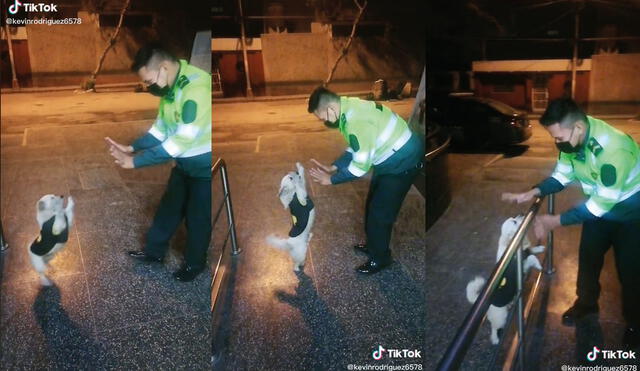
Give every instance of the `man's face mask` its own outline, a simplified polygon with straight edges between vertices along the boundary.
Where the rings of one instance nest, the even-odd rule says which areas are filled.
[[[572,145],[570,141],[573,136],[574,131],[576,126],[574,124],[574,126],[569,137],[567,141],[560,142],[556,142],[555,144],[558,149],[562,152],[569,153],[574,153],[579,151],[580,147],[580,145],[576,145],[576,146]]]
[[[163,70],[162,66],[158,72],[157,78],[155,83],[149,85],[148,88],[149,93],[155,96],[163,97],[164,96],[169,92],[170,88],[168,85],[167,77],[167,73],[165,71],[165,75],[164,80],[165,81],[164,86],[161,87],[157,84],[160,80],[161,74]]]
[[[330,128],[338,128],[339,126],[339,116],[337,115],[335,115],[335,119],[334,121],[330,121],[332,117],[332,113],[333,111],[329,108],[327,108],[327,120],[324,121],[325,126],[329,127]]]

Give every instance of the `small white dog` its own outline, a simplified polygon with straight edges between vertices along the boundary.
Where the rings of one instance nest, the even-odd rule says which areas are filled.
[[[281,182],[279,193],[279,197],[285,209],[289,209],[291,213],[293,224],[289,234],[289,238],[283,239],[278,238],[273,235],[268,236],[266,240],[269,244],[277,248],[287,251],[291,256],[294,262],[294,271],[299,271],[304,266],[308,245],[312,235],[311,230],[313,226],[315,217],[315,210],[313,202],[308,196],[306,187],[304,167],[298,162],[296,164],[297,172],[290,172],[284,176]]]
[[[517,259],[514,257],[507,267],[502,280],[498,288],[491,299],[491,304],[487,313],[487,317],[491,325],[491,341],[494,345],[499,343],[499,338],[506,324],[507,317],[514,298],[517,292]],[[509,243],[524,219],[524,215],[520,215],[514,218],[508,218],[502,225],[496,261],[500,260],[507,248]],[[538,258],[534,254],[540,253],[544,251],[545,247],[541,245],[535,247],[531,247],[531,243],[525,235],[522,245],[523,253],[523,273],[526,274],[532,267],[541,270],[542,268]],[[467,285],[466,290],[466,295],[469,302],[473,304],[477,299],[481,290],[484,286],[486,282],[484,278],[478,276]]]
[[[66,208],[63,208],[64,196],[58,196],[49,194],[44,196],[37,202],[36,209],[37,221],[40,227],[40,234],[31,244],[29,248],[29,252],[33,268],[38,272],[42,286],[49,286],[53,283],[46,277],[46,271],[48,267],[48,263],[65,245],[68,239],[68,234],[73,222],[74,214],[74,202],[72,197],[68,198],[67,204]]]

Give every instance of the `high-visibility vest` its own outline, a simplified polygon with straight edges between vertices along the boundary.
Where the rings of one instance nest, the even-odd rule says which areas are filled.
[[[367,173],[371,167],[382,163],[390,157],[409,141],[412,134],[406,122],[399,116],[386,107],[376,102],[363,100],[357,98],[341,96],[340,101],[340,113],[339,130],[349,145],[348,151],[352,153],[352,159],[348,166],[348,171],[355,176],[360,177]]]
[[[555,168],[552,177],[565,186],[574,180],[579,180],[585,195],[589,196],[585,206],[595,216],[600,217],[609,211],[618,203],[625,200],[640,191],[640,147],[630,136],[598,119],[587,116],[589,124],[588,133],[581,151],[574,153],[567,153],[561,152]]]
[[[209,73],[189,64],[184,60],[179,60],[180,70],[169,93],[161,98],[158,113],[156,120],[148,132],[162,143],[162,147],[172,158],[185,158],[197,156],[211,151],[211,77]]]

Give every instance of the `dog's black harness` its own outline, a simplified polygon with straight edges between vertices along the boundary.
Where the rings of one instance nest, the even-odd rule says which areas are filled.
[[[503,307],[511,303],[517,292],[517,261],[516,257],[513,257],[507,268],[499,285],[492,297],[491,304],[497,307]],[[527,249],[523,249],[523,262],[532,253]]]
[[[301,205],[297,197],[295,195],[289,205],[289,208],[291,212],[293,221],[293,225],[289,233],[289,237],[295,237],[301,234],[305,229],[308,223],[309,217],[311,211],[314,207],[313,203],[309,197],[307,197],[305,206]]]
[[[30,251],[36,255],[43,256],[49,253],[57,243],[63,243],[68,241],[68,221],[66,215],[65,216],[66,228],[58,235],[53,235],[53,225],[55,221],[55,216],[46,221],[43,225],[39,236],[33,242],[30,247]]]

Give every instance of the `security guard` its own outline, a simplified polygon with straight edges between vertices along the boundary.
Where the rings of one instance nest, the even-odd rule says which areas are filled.
[[[573,100],[564,98],[551,102],[540,121],[553,138],[560,152],[558,162],[552,175],[528,192],[519,194],[504,193],[503,199],[520,203],[529,201],[535,197],[558,192],[574,180],[578,180],[588,198],[586,202],[559,215],[541,215],[536,219],[535,230],[537,238],[542,239],[549,230],[557,227],[583,223],[580,243],[577,288],[577,299],[572,307],[563,314],[563,324],[574,325],[575,321],[589,314],[598,312],[598,299],[600,292],[599,277],[606,251],[613,245],[618,275],[622,285],[623,314],[628,325],[622,342],[628,347],[637,347],[640,343],[640,252],[640,147],[631,137],[600,120],[586,115]]]
[[[324,87],[319,87],[310,95],[308,110],[330,127],[338,128],[349,146],[341,157],[330,166],[324,165],[314,159],[310,160],[320,168],[310,169],[310,174],[316,182],[324,185],[344,183],[361,177],[373,168],[373,173],[366,202],[365,217],[366,244],[355,245],[355,249],[368,255],[370,260],[355,269],[360,273],[373,274],[388,266],[392,262],[389,246],[393,226],[403,201],[422,164],[424,145],[419,136],[411,132],[406,122],[399,116],[386,107],[378,103],[349,97],[339,96]]]
[[[211,234],[211,168],[212,164],[211,143],[211,79],[210,74],[179,59],[156,45],[142,47],[135,57],[132,68],[148,86],[149,93],[161,97],[157,119],[146,134],[137,139],[131,146],[124,146],[106,137],[111,154],[122,168],[138,168],[162,163],[175,159],[176,163],[171,172],[167,187],[148,233],[145,248],[141,251],[130,251],[129,256],[146,262],[161,262],[169,246],[170,239],[181,222],[185,217],[188,236],[185,254],[185,264],[173,275],[178,281],[191,281],[205,268],[206,256]]]

